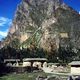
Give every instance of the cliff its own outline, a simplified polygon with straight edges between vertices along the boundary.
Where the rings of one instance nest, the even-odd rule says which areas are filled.
[[[66,47],[71,45],[74,49],[74,47],[76,48],[80,48],[80,39],[79,35],[80,29],[80,15],[70,7],[63,2],[63,0],[22,0],[22,1],[18,6],[14,17],[13,22],[10,29],[9,28],[9,32],[7,38],[4,38],[6,39],[2,42],[4,42],[4,46],[7,45],[11,45],[9,46],[13,47],[12,43],[17,40],[19,46],[18,47],[22,49],[23,48],[31,47],[31,45],[36,45],[34,46],[40,47],[48,51],[55,50],[56,50],[60,47],[58,46]]]

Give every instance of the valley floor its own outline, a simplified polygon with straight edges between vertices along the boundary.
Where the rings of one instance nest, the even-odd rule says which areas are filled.
[[[49,80],[53,80],[53,78],[56,76],[59,78],[58,80],[67,80],[68,76],[62,75],[61,76],[59,75],[49,74],[51,73],[38,72],[34,72],[30,73],[25,73],[15,74],[17,73],[8,74],[4,76],[0,77],[0,80],[39,80],[38,77],[40,76],[44,77],[48,78],[46,77],[51,77],[51,79]],[[42,79],[40,80],[45,80],[43,79]],[[48,80],[47,78],[46,80]],[[55,79],[54,80],[57,80]]]
[[[22,73],[18,74],[14,73],[15,74],[10,74],[0,77],[0,80],[36,80],[36,77],[40,75],[41,76],[47,76],[52,74],[47,74],[43,72],[37,72],[39,73],[35,72],[37,73],[31,72],[33,73]]]

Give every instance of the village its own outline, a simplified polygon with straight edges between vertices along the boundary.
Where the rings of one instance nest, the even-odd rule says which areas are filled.
[[[64,63],[63,65],[58,63],[47,63],[47,59],[45,58],[24,58],[22,61],[22,62],[18,59],[6,59],[5,58],[4,63],[6,67],[5,69],[9,75],[9,73],[13,74],[17,74],[30,73],[34,73],[32,74],[37,73],[41,72],[39,73],[43,72],[41,73],[52,74],[50,75],[45,76],[43,75],[36,75],[38,76],[34,79],[37,80],[78,80],[76,79],[80,80],[79,76],[80,74],[80,61],[73,61],[70,63],[66,65]]]

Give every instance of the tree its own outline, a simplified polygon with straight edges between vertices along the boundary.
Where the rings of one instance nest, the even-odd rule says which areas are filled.
[[[19,49],[20,45],[20,40],[16,38],[10,42],[9,45],[11,47],[17,49]]]
[[[70,47],[65,47],[67,48],[63,47],[60,46],[59,48],[59,52],[58,57],[59,55],[59,60],[63,62],[64,63],[66,63],[71,62],[76,55],[72,50],[72,48]]]

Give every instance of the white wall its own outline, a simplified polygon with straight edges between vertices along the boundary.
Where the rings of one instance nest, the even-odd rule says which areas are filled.
[[[71,74],[80,74],[80,67],[71,67]]]
[[[31,62],[23,62],[23,65],[24,67],[31,66]]]

